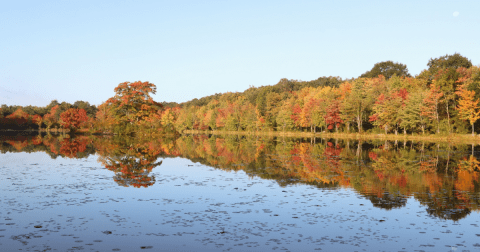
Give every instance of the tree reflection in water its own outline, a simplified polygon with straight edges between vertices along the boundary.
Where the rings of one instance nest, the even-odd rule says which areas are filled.
[[[176,140],[175,148],[184,157],[224,170],[243,170],[251,176],[256,176],[266,179],[274,179],[282,186],[299,183],[309,184],[322,188],[336,188],[341,187],[352,188],[371,202],[376,207],[388,210],[404,207],[410,198],[414,198],[427,207],[427,213],[438,218],[457,220],[480,208],[480,200],[477,195],[480,190],[479,181],[479,167],[477,157],[469,154],[469,147],[465,145],[441,144],[436,143],[375,141],[364,142],[352,140],[318,139],[314,141],[297,139],[287,140],[282,138],[264,139],[260,137],[246,137],[228,136],[224,137],[184,136]]]
[[[160,157],[181,157],[226,171],[243,171],[248,175],[276,181],[281,186],[296,184],[307,184],[321,188],[351,188],[368,200],[376,207],[389,210],[406,206],[407,201],[413,198],[426,207],[427,213],[438,218],[458,220],[472,212],[480,210],[480,176],[479,172],[480,164],[473,147],[459,144],[443,143],[369,141],[322,139],[295,139],[231,136],[219,137],[199,135],[157,139],[82,136],[74,138],[66,138],[47,135],[30,137],[23,136],[13,137],[0,136],[2,152],[24,152],[44,151],[52,157],[81,158],[96,152],[99,156],[98,161],[105,167],[116,174],[112,177],[119,185],[129,187],[147,187],[155,184],[155,177],[149,173],[163,162],[156,162]]]
[[[150,163],[145,159],[133,157],[126,154],[122,157],[117,156],[113,157],[100,157],[99,160],[106,168],[116,173],[113,178],[119,185],[127,187],[131,186],[139,188],[140,187],[147,187],[153,185],[155,182],[155,176],[148,176],[154,167],[161,165],[162,161],[155,163]]]
[[[155,176],[149,176],[149,173],[156,167],[162,164],[162,161],[156,162],[161,152],[157,145],[159,142],[149,141],[142,141],[138,139],[128,138],[115,138],[108,141],[96,141],[95,144],[99,156],[98,161],[109,170],[115,172],[114,180],[121,186],[127,187],[131,186],[136,188],[152,186],[155,182]]]
[[[63,139],[60,143],[60,153],[69,158],[82,158],[83,156],[82,154],[86,151],[87,147],[87,144],[91,143],[91,140],[85,137],[78,137],[73,139],[67,138]]]
[[[400,208],[405,206],[407,202],[407,197],[403,195],[394,195],[387,192],[384,192],[381,198],[376,195],[365,195],[365,197],[371,201],[373,205],[373,206],[389,210],[396,208]]]

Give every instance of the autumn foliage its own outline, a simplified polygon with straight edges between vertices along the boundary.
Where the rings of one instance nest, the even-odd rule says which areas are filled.
[[[84,109],[79,109],[71,108],[66,111],[60,114],[61,121],[61,125],[65,128],[73,129],[73,130],[77,129],[80,125],[82,123],[86,122],[88,119],[86,112]]]
[[[159,111],[162,106],[161,104],[154,101],[150,94],[156,94],[156,87],[153,83],[137,81],[133,83],[127,82],[121,83],[114,89],[115,93],[115,96],[107,100],[104,104],[100,105],[97,114],[97,126],[104,131],[107,131],[127,134],[138,131],[147,131],[151,133],[153,129],[157,128],[160,124],[160,116]]]
[[[40,114],[30,114],[21,109],[0,113],[0,122],[8,128],[15,127],[24,129],[32,126],[49,129],[60,126],[74,130],[80,128],[87,129],[91,132],[109,134],[138,134],[143,135],[180,133],[189,130],[268,132],[274,131],[347,132],[397,134],[401,131],[405,134],[447,134],[456,133],[463,134],[470,132],[475,135],[475,127],[480,117],[480,67],[472,66],[471,61],[456,53],[429,60],[428,69],[413,77],[409,74],[405,65],[391,62],[378,63],[375,69],[355,79],[343,80],[338,77],[323,77],[310,81],[305,81],[282,79],[275,85],[249,88],[243,92],[229,92],[205,97],[180,104],[172,103],[165,107],[153,99],[152,95],[156,94],[157,88],[153,83],[140,81],[120,83],[114,90],[115,94],[90,112],[83,110],[85,103],[79,103],[75,106],[56,102],[51,104]]]

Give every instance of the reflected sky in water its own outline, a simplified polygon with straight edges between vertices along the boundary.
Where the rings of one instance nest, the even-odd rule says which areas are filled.
[[[474,250],[480,248],[478,212],[478,175],[471,159],[471,146],[439,146],[435,144],[407,143],[404,150],[403,143],[363,143],[316,139],[315,145],[309,141],[296,141],[191,137],[145,141],[86,137],[68,140],[45,136],[41,139],[28,138],[4,139],[0,156],[1,195],[0,200],[0,247],[12,250],[35,251],[52,250],[135,251],[168,249],[180,251],[258,251],[273,250],[294,251],[331,250],[356,251],[427,251]],[[146,187],[135,182],[146,177],[155,178]],[[134,183],[118,183],[119,176],[125,178]],[[114,167],[104,160],[116,160]]]

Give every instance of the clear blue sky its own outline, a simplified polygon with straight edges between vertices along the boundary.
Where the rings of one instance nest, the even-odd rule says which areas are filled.
[[[169,101],[182,102],[216,93],[243,91],[249,87],[276,84],[281,78],[311,80],[323,76],[357,77],[378,62],[389,60],[406,64],[412,76],[418,74],[425,68],[429,59],[457,52],[470,59],[474,65],[480,64],[480,1],[288,1],[85,1],[18,1],[0,1],[0,104],[45,106],[53,99],[72,103],[79,99],[97,105],[114,95],[113,89],[121,82],[138,80],[151,82],[157,85],[156,101]]]

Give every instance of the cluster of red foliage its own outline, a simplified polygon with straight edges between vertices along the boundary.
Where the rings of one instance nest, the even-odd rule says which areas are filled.
[[[61,142],[60,153],[66,157],[72,158],[76,158],[78,153],[81,153],[85,151],[87,147],[88,141],[87,139],[67,139],[69,138],[65,139]]]
[[[77,129],[81,124],[89,120],[85,110],[81,109],[71,108],[60,114],[61,121],[61,125],[65,128],[73,129]]]

